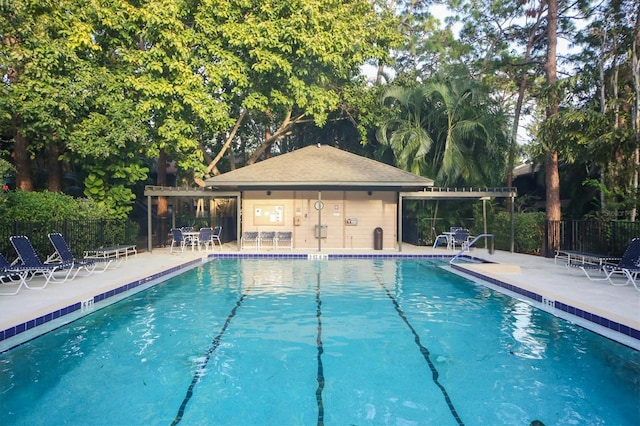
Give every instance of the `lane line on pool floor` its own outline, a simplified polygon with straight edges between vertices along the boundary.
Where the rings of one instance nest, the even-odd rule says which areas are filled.
[[[426,347],[421,342],[419,335],[409,321],[397,300],[391,293],[385,285],[377,272],[375,276],[378,282],[392,302],[397,312],[413,334],[415,342],[418,346],[432,373],[433,381],[441,391],[446,401],[452,415],[459,425],[464,425],[464,423],[458,414],[444,386],[438,381],[439,373],[430,358],[430,353]]]
[[[316,392],[316,397],[318,409],[318,413],[317,426],[324,426],[324,409],[322,397],[325,381],[323,370],[322,357],[323,352],[322,331],[322,321],[321,316],[322,312],[321,307],[322,302],[321,299],[320,285],[321,281],[321,275],[318,271],[317,276],[316,299],[317,334],[317,362],[318,366],[317,373],[317,378],[318,386]]]
[[[235,316],[238,309],[242,304],[255,283],[255,280],[242,294],[231,311],[218,335],[213,339],[211,345],[207,351],[204,359],[197,368],[176,416],[171,424],[173,426],[177,425],[182,419],[185,409],[191,398],[196,384],[197,384],[204,373],[211,356],[220,345],[220,341]]]

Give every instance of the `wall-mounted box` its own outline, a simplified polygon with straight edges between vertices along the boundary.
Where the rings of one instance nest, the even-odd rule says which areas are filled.
[[[327,225],[320,225],[320,231],[319,229],[319,225],[315,225],[315,238],[327,238]]]

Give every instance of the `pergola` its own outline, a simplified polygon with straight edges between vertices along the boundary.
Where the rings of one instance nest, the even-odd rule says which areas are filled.
[[[145,186],[144,194],[147,198],[148,213],[147,218],[147,229],[148,235],[147,248],[150,253],[153,245],[152,236],[153,232],[152,225],[152,197],[159,197],[197,199],[203,199],[207,198],[212,199],[231,198],[235,198],[238,207],[240,203],[241,192],[237,191],[215,191],[209,188],[203,188],[152,186]],[[175,227],[175,208],[171,214],[172,227]],[[240,224],[240,210],[239,207],[236,210],[236,221]],[[240,242],[240,229],[237,228],[236,241]]]
[[[514,252],[515,240],[514,203],[517,192],[516,188],[512,187],[486,188],[453,188],[427,187],[423,191],[405,192],[399,192],[399,205],[400,213],[398,216],[398,245],[399,251],[402,251],[402,212],[404,199],[413,200],[420,200],[447,199],[451,200],[470,199],[474,199],[483,201],[483,211],[484,233],[487,234],[486,211],[486,201],[492,198],[511,198],[511,209],[510,213],[511,219],[511,233],[510,237],[511,243],[510,251]]]

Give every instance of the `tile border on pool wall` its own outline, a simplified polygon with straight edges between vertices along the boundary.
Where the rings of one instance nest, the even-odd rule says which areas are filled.
[[[0,342],[32,329],[37,326],[42,325],[59,318],[77,311],[81,309],[81,302],[77,302],[65,307],[28,321],[0,331]],[[93,299],[95,303],[109,298],[147,283],[191,266],[202,263],[202,259],[197,259],[162,271],[149,276],[126,284],[111,290],[96,295]]]
[[[591,313],[567,304],[558,301],[554,301],[552,306],[556,309],[603,327],[622,334],[634,339],[640,340],[640,331],[628,326]],[[456,270],[488,282],[492,284],[523,296],[541,303],[544,301],[541,295],[484,275],[475,271],[472,271],[451,263],[451,267]]]
[[[326,256],[326,260],[345,259],[402,259],[419,258],[440,259],[444,260],[449,259],[453,256],[445,254],[428,255],[422,254],[400,254],[396,253],[384,254],[333,254],[311,253],[298,254],[284,253],[220,253],[218,254],[209,254],[208,259],[221,259],[228,258],[236,259],[240,258],[249,259],[301,259],[306,260],[311,257],[315,260],[322,260],[320,259],[315,259],[315,256]],[[483,262],[483,260],[478,258],[473,257],[463,256],[465,258]]]

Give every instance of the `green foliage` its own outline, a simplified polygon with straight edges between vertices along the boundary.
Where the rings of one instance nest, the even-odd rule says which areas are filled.
[[[90,198],[107,211],[109,218],[116,219],[125,219],[132,210],[132,205],[135,200],[135,196],[130,188],[125,187],[124,184],[108,185],[105,177],[106,171],[97,169],[85,178],[85,195]],[[146,174],[146,169],[134,165],[131,167],[118,167],[115,165],[113,173],[111,177],[112,181],[117,179],[129,182],[134,182],[140,179],[140,175]]]
[[[15,167],[12,164],[5,160],[0,158],[0,182],[5,178],[9,176],[10,173],[15,171]]]
[[[109,217],[108,211],[97,203],[89,199],[77,199],[67,195],[45,191],[41,192],[9,191],[0,197],[0,210],[4,221],[50,221],[72,219],[99,219]]]
[[[514,231],[515,252],[530,254],[539,254],[543,246],[545,219],[545,213],[541,212],[534,212],[532,213],[518,213],[514,214]],[[489,233],[493,233],[495,237],[495,249],[511,251],[511,215],[507,212],[498,212],[489,224]]]
[[[390,108],[386,119],[378,130],[377,137],[381,144],[390,148],[395,156],[397,166],[414,173],[433,178],[438,186],[491,186],[502,180],[506,171],[507,133],[507,121],[503,111],[492,101],[489,89],[467,74],[429,80],[419,86],[407,88],[391,86],[385,92],[381,101]]]

